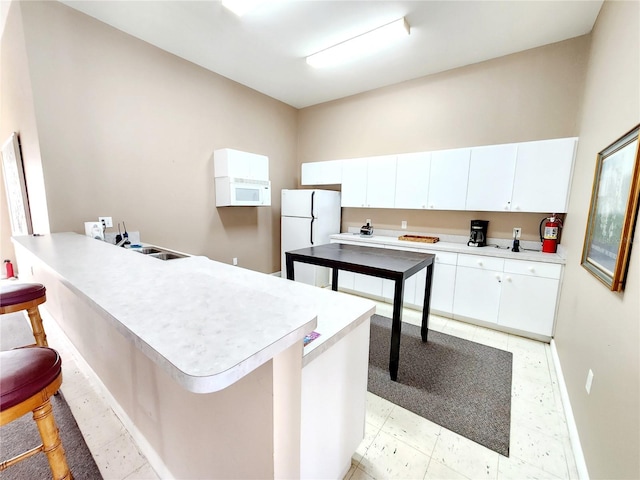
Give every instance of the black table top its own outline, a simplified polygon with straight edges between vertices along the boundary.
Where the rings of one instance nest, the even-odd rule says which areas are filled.
[[[333,243],[314,246],[288,252],[285,252],[295,260],[300,259],[312,260],[311,263],[353,271],[360,271],[363,267],[387,278],[394,278],[398,276],[408,277],[434,262],[435,254],[422,253],[380,248]]]

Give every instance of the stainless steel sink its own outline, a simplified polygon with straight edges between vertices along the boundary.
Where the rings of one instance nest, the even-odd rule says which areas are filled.
[[[161,250],[155,248],[149,247],[144,247],[140,248],[136,248],[135,251],[136,251],[143,254],[154,254],[161,253]]]
[[[171,252],[161,252],[163,253],[151,254],[150,256],[161,259],[162,260],[170,260],[174,259],[185,258],[186,256],[187,255],[178,254]]]
[[[155,258],[157,258],[165,261],[168,260],[183,258],[187,257],[187,255],[180,254],[157,248],[151,247],[144,247],[140,248],[136,248],[135,251],[142,254]]]

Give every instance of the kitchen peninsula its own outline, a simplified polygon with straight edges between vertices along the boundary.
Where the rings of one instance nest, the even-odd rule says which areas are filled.
[[[73,233],[61,233],[35,237],[14,237],[21,280],[42,282],[48,291],[45,307],[104,385],[113,407],[161,478],[306,478],[315,472],[305,471],[305,463],[326,464],[326,474],[337,478],[349,468],[350,457],[363,435],[367,369],[369,319],[375,309],[372,302],[232,266],[196,256],[164,261]],[[318,405],[317,390],[331,390],[332,384],[317,384],[328,379],[353,385],[335,412]],[[308,425],[315,421],[328,422],[333,428],[313,439]],[[303,338],[314,329],[321,335],[304,348]],[[331,444],[346,435],[349,444],[338,452]],[[328,370],[345,372],[329,377]],[[316,457],[324,448],[326,456]]]

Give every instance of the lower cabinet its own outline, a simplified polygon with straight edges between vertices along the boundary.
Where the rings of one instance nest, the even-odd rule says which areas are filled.
[[[430,308],[433,313],[461,320],[497,326],[496,328],[525,335],[530,333],[535,338],[552,336],[561,275],[563,265],[532,261],[507,259],[487,256],[437,251],[416,248],[352,241],[330,240],[334,243],[342,243],[436,254]],[[341,271],[339,275],[339,289],[393,302],[394,284],[389,280]],[[421,310],[423,306],[426,278],[426,268],[406,280],[403,295],[404,306]]]
[[[530,262],[507,260],[505,264],[500,305],[497,320],[498,325],[546,336],[552,336],[562,266],[555,264],[545,264]]]
[[[509,260],[459,254],[454,296],[453,318],[462,319],[474,319],[519,331],[548,337],[552,336],[562,265],[518,260]]]
[[[460,254],[458,258],[458,264],[456,272],[453,311],[454,318],[470,318],[492,323],[497,323],[501,291],[501,281],[504,259],[499,258]]]

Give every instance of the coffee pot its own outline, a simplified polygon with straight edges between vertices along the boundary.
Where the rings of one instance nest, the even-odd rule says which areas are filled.
[[[480,220],[471,220],[470,234],[470,238],[467,244],[468,246],[481,247],[486,246],[487,239],[488,221]]]

